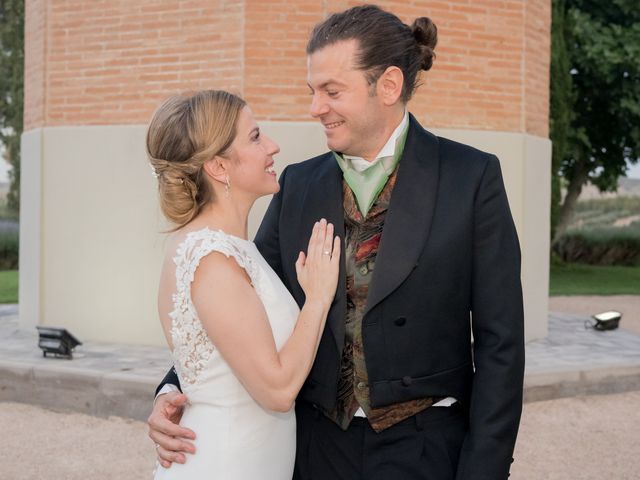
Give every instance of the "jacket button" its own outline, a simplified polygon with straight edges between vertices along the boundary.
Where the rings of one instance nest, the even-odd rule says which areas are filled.
[[[399,317],[395,319],[394,322],[396,326],[401,326],[405,325],[406,321],[406,317]]]
[[[401,380],[402,385],[407,386],[411,385],[412,381],[411,377],[407,376],[404,376]]]

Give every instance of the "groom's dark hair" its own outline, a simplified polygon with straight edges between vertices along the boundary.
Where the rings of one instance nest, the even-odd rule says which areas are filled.
[[[318,50],[341,41],[356,39],[360,45],[356,60],[356,68],[365,71],[368,83],[372,86],[389,66],[396,66],[402,71],[404,78],[402,97],[403,102],[408,102],[418,85],[417,77],[420,70],[430,70],[435,56],[434,49],[437,42],[437,27],[428,17],[417,18],[410,27],[402,22],[397,16],[374,5],[364,5],[351,8],[343,12],[333,14],[324,21],[315,26],[308,43],[306,51],[309,56]]]

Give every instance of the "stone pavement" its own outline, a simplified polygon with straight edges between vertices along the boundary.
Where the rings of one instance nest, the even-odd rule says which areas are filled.
[[[17,305],[0,306],[0,401],[15,401],[103,416],[115,415],[143,420],[149,415],[155,388],[172,363],[167,348],[86,342],[75,350],[73,360],[44,357],[37,345],[37,332],[19,330]],[[550,317],[548,338],[527,343],[527,362],[525,380],[525,402],[582,394],[605,393],[640,390],[640,335],[623,330],[600,332],[584,327],[586,316],[552,313]]]
[[[608,331],[598,331],[584,327],[588,317],[581,315],[551,312],[549,319],[549,332],[545,339],[529,342],[526,346],[525,401],[543,400],[582,394],[595,394],[614,393],[635,390],[640,390],[640,335],[623,329]],[[622,316],[621,325],[625,322]]]

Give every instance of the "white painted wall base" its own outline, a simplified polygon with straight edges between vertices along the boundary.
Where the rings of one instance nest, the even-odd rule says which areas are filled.
[[[42,129],[37,129],[24,133],[21,138],[21,168],[20,203],[19,286],[19,304],[20,324],[22,328],[33,328],[40,323],[41,315],[41,274],[42,240],[41,227],[42,217],[41,213],[42,201]]]
[[[433,129],[434,133],[475,147],[496,154],[500,161],[511,210],[518,233],[522,251],[522,276],[525,318],[525,336],[528,341],[545,337],[547,333],[548,317],[549,265],[550,233],[551,166],[551,140],[524,134],[467,130]]]
[[[23,328],[32,328],[37,324],[65,327],[80,339],[139,344],[165,344],[156,314],[156,295],[164,238],[160,232],[166,228],[158,207],[155,179],[151,175],[144,151],[145,126],[48,127],[23,133],[22,198],[20,260],[20,323]],[[438,130],[439,134],[497,154],[501,160],[511,206],[523,249],[523,281],[525,292],[526,335],[528,340],[545,336],[547,329],[548,257],[549,229],[548,216],[551,148],[548,140],[521,134],[484,131]],[[275,161],[279,172],[287,165],[326,151],[324,135],[316,122],[262,122],[263,130],[281,146],[282,152]],[[250,236],[255,233],[269,200],[264,198],[258,201],[250,216]]]

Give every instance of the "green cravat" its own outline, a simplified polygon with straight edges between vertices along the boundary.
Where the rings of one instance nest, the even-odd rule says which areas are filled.
[[[364,218],[386,184],[389,177],[396,167],[402,155],[404,148],[408,131],[409,121],[403,131],[397,139],[393,156],[379,159],[372,166],[361,172],[355,170],[347,160],[339,153],[333,152],[338,164],[343,172],[343,178],[354,193],[360,211]]]

